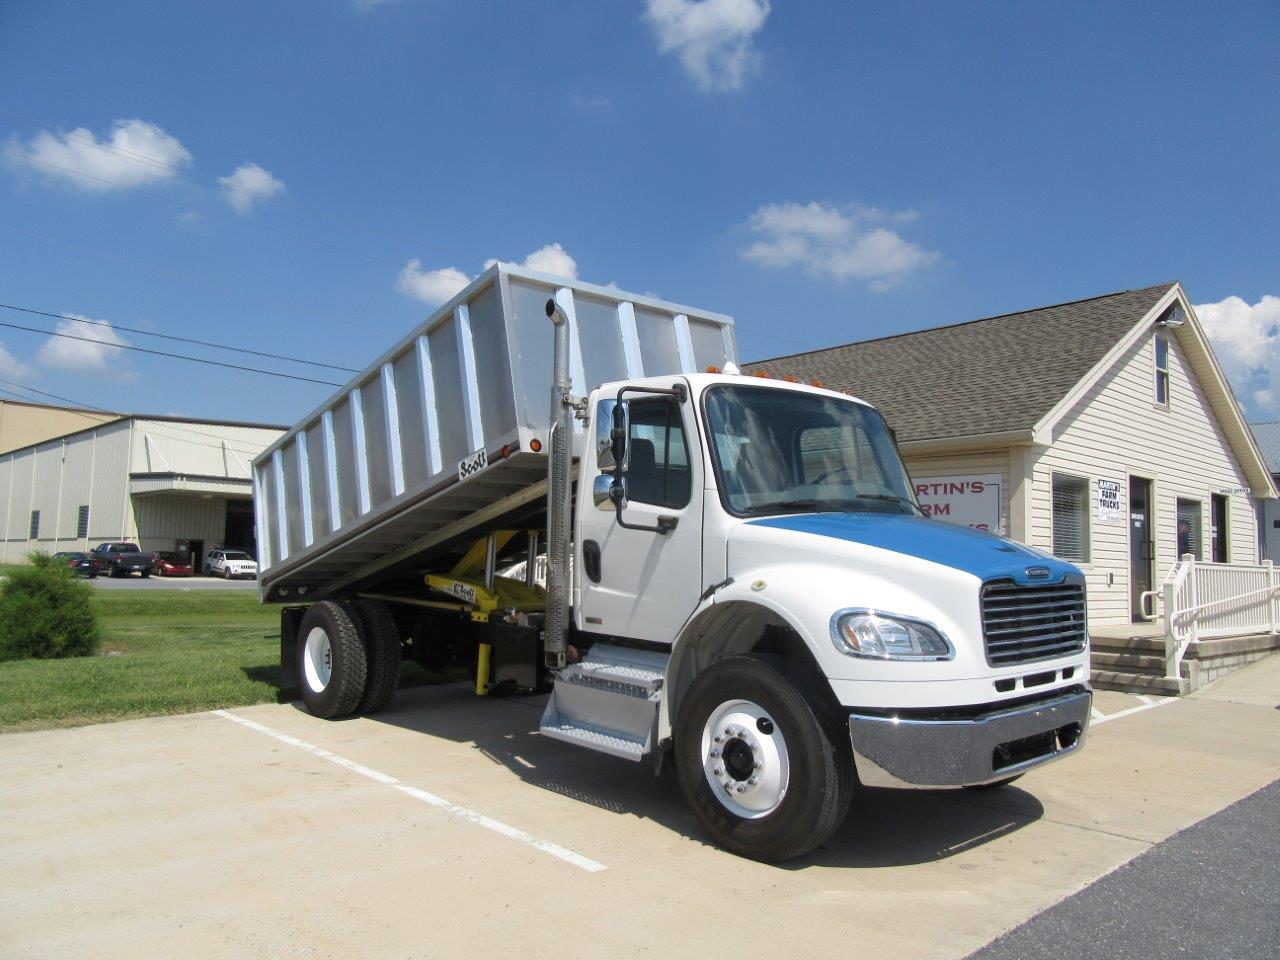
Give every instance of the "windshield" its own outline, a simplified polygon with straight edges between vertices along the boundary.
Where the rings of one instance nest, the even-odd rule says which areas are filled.
[[[223,556],[228,560],[250,560],[251,558],[245,553],[237,551],[226,551]]]
[[[730,511],[743,517],[795,512],[864,512],[919,514],[909,482],[884,420],[874,409],[858,403],[818,395],[764,387],[717,385],[706,392],[704,404],[723,501]]]

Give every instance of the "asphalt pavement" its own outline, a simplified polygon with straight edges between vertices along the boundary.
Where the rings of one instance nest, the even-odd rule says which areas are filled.
[[[122,589],[151,590],[256,590],[258,585],[257,580],[227,580],[220,578],[199,576],[183,577],[160,577],[153,575],[146,579],[135,575],[117,578],[101,575],[94,578],[89,578],[88,582],[98,588],[111,590]]]
[[[1131,862],[972,955],[969,960],[1141,960],[1166,957],[1227,958],[1234,960],[1273,960],[1280,955],[1280,784],[1279,780],[1150,849]]]

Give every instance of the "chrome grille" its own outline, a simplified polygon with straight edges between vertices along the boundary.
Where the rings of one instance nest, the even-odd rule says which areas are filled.
[[[1054,585],[1019,585],[1010,580],[987,582],[982,588],[981,603],[984,635],[988,663],[993,666],[1017,664],[1069,655],[1084,648],[1087,636],[1084,587],[1077,583],[1062,583]]]

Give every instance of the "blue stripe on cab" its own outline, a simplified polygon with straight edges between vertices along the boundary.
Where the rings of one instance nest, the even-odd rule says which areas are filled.
[[[896,552],[968,572],[984,581],[1007,577],[1020,584],[1055,583],[1072,574],[1079,574],[1078,568],[1046,553],[986,532],[926,518],[903,515],[863,513],[820,513],[816,514],[794,514],[749,521],[751,525],[769,527],[836,539]],[[1029,571],[1042,575],[1030,576]]]

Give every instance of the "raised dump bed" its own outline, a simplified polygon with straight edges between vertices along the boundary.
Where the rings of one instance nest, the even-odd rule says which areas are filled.
[[[570,317],[570,365],[575,395],[609,381],[704,370],[737,359],[731,318],[647,297],[495,264],[257,457],[253,464],[261,595],[266,602],[292,602],[370,586],[410,569],[426,567],[433,556],[537,509],[545,493],[554,331],[544,308],[553,296]]]

